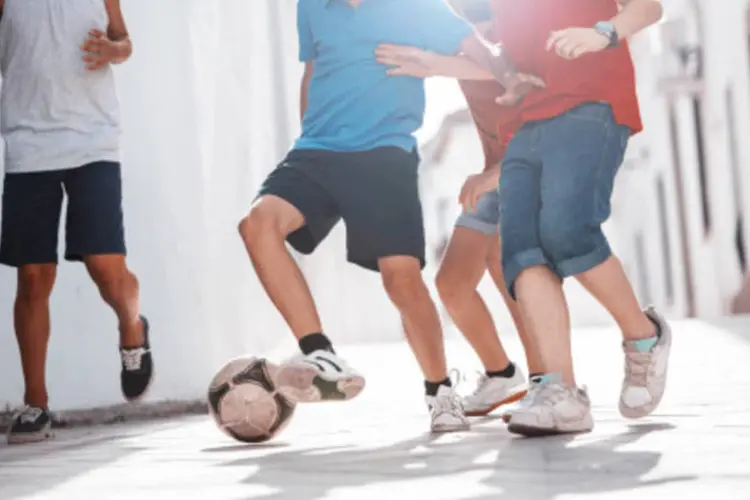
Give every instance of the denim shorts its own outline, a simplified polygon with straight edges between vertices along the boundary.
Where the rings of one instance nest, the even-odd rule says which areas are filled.
[[[479,200],[474,211],[461,213],[456,222],[456,227],[465,227],[489,236],[493,236],[498,234],[500,196],[497,190],[493,190],[484,194]]]
[[[601,102],[591,102],[580,105],[554,118],[526,123],[514,136],[509,144],[503,164],[499,190],[503,270],[511,296],[515,281],[521,272],[530,267],[546,265],[562,279],[590,270],[609,258],[612,252],[600,225],[608,219],[611,209],[610,202],[615,177],[622,162],[631,130],[617,123],[610,106]]]

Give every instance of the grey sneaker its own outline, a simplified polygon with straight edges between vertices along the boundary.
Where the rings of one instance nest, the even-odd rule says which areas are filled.
[[[659,328],[660,332],[659,337],[655,345],[647,352],[638,351],[636,342],[624,342],[623,347],[625,354],[625,376],[622,387],[619,408],[622,415],[627,418],[634,419],[645,417],[653,412],[660,403],[665,390],[669,358],[672,341],[671,329],[665,319],[652,308],[648,308],[645,313]]]
[[[543,375],[537,375],[528,379],[528,389],[525,395],[519,401],[512,405],[511,405],[504,410],[501,416],[504,423],[508,424],[513,413],[520,408],[528,407],[534,400],[536,391],[539,388],[544,377]]]
[[[534,437],[561,434],[589,432],[593,429],[594,424],[591,412],[591,404],[585,388],[571,387],[563,383],[559,376],[555,374],[546,375],[539,386],[531,392],[532,396],[523,406],[516,409],[512,412],[508,426],[509,432],[530,437]]]
[[[466,431],[470,429],[470,424],[465,414],[461,400],[452,387],[449,387],[441,385],[436,396],[425,396],[425,400],[429,409],[431,418],[431,431],[434,433],[442,433],[462,431]]]

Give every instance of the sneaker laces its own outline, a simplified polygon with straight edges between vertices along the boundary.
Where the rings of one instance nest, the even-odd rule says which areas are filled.
[[[569,392],[568,388],[559,384],[542,384],[534,391],[533,400],[534,404],[542,404],[548,406],[553,406],[565,399]]]
[[[455,392],[433,397],[431,403],[431,410],[434,416],[441,413],[449,413],[453,415],[464,415],[464,409],[461,400]]]
[[[43,410],[37,407],[29,406],[27,405],[17,410],[13,419],[14,420],[18,419],[19,423],[33,423],[43,414]]]
[[[626,378],[629,385],[633,385],[643,387],[647,387],[647,379],[652,360],[652,356],[650,352],[626,352],[626,361],[625,366]]]
[[[121,352],[122,361],[126,371],[137,371],[141,369],[142,363],[142,359],[146,352],[147,352],[145,348],[140,347],[138,348],[126,349],[122,349]]]

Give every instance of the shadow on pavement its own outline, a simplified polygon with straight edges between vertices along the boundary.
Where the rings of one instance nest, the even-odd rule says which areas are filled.
[[[0,500],[14,500],[39,495],[34,498],[43,498],[43,493],[71,480],[119,460],[131,454],[147,449],[129,444],[129,439],[139,435],[139,429],[133,425],[130,430],[127,426],[109,427],[105,426],[73,431],[56,431],[56,438],[41,443],[11,446],[5,444],[5,436],[1,435],[0,450]],[[165,424],[165,428],[176,424]]]
[[[434,498],[456,498],[440,494],[441,478],[457,480],[472,491],[441,491],[465,498],[493,500],[552,500],[566,494],[592,494],[636,490],[640,488],[678,481],[691,481],[697,477],[686,475],[650,480],[643,479],[660,461],[662,453],[651,451],[631,451],[621,449],[652,433],[672,430],[673,426],[666,424],[644,424],[630,427],[623,433],[601,438],[593,434],[588,436],[529,439],[513,437],[498,425],[478,422],[470,433],[443,437],[423,436],[384,447],[367,449],[357,448],[282,451],[259,458],[246,458],[224,462],[221,466],[257,466],[257,471],[245,480],[246,484],[266,486],[277,492],[263,497],[269,500],[313,500],[325,498],[334,490],[346,498],[357,498],[363,487],[382,489],[383,495],[392,497],[398,491],[409,497],[415,496],[405,490],[411,480],[421,484],[419,496]],[[431,488],[423,483],[431,480]]]

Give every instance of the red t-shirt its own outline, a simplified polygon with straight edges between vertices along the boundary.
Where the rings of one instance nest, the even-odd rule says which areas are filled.
[[[499,164],[503,157],[508,144],[513,134],[521,125],[518,108],[511,108],[499,105],[495,102],[496,98],[504,93],[504,88],[495,81],[459,81],[460,86],[466,98],[471,113],[480,137],[486,160],[486,169]]]
[[[615,0],[491,0],[493,15],[493,39],[500,40],[519,71],[537,75],[545,81],[546,88],[529,92],[520,105],[521,118],[524,122],[554,117],[585,102],[600,101],[610,103],[617,123],[629,127],[635,134],[643,129],[636,94],[634,69],[628,46],[625,40],[617,47],[585,55],[575,60],[566,60],[557,55],[554,50],[547,51],[545,45],[551,32],[570,27],[592,27],[596,22],[609,20],[618,13],[618,6]]]

